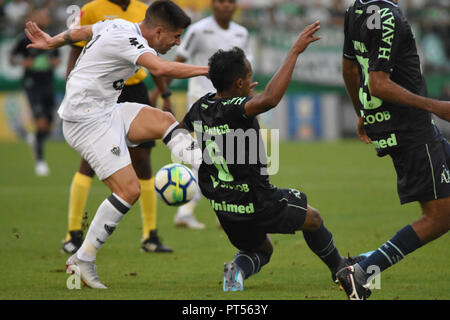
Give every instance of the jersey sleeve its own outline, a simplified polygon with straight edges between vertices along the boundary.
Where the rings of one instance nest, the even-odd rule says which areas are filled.
[[[382,71],[388,73],[392,73],[394,66],[395,60],[399,50],[399,46],[401,42],[401,29],[403,26],[401,19],[396,17],[393,11],[389,8],[384,8],[380,10],[381,22],[381,28],[376,28],[368,29],[368,38],[366,42],[368,43],[369,67],[369,71]]]
[[[352,41],[351,40],[349,26],[349,20],[350,12],[351,8],[348,8],[345,14],[344,27],[344,38],[343,55],[346,59],[353,60],[357,59],[356,58]]]
[[[198,34],[198,32],[194,26],[189,27],[186,32],[180,45],[177,50],[177,54],[187,60],[192,57],[195,52],[197,48]]]
[[[93,35],[92,38],[96,38],[94,37],[99,33],[111,23],[112,23],[112,20],[103,20],[105,21],[100,21],[93,24],[92,27],[92,31]]]
[[[115,46],[116,48],[116,54],[122,59],[128,61],[133,64],[137,66],[137,61],[140,56],[145,53],[149,53],[157,55],[156,51],[148,46],[147,42],[143,37],[131,32],[129,33],[125,33],[121,34]]]

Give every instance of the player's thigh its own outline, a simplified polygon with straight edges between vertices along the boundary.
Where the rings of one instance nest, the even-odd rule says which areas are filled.
[[[230,241],[233,246],[240,250],[249,252],[253,251],[261,246],[263,246],[267,238],[266,232],[260,228],[257,224],[250,220],[245,222],[233,219],[232,217],[228,217],[225,213],[218,213],[217,216],[220,222],[222,227]]]
[[[280,201],[284,202],[284,207],[279,212],[275,212],[271,215],[271,219],[270,223],[267,223],[266,232],[271,233],[292,234],[303,228],[307,220],[308,212],[312,209],[308,206],[306,194],[296,189],[280,189],[283,198]]]
[[[95,174],[94,170],[91,167],[87,161],[82,158],[81,159],[80,165],[78,171],[78,172],[86,176],[93,177]]]
[[[169,127],[176,121],[174,117],[171,113],[162,111],[158,109],[147,106],[144,106],[138,111],[129,123],[129,128],[127,132],[127,136],[129,141],[135,144],[139,144],[150,140],[161,139]],[[123,105],[132,105],[127,103]]]

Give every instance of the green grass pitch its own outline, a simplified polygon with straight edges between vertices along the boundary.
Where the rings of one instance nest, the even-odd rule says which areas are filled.
[[[306,245],[301,232],[294,235],[273,235],[274,253],[270,262],[260,273],[246,280],[244,292],[224,293],[221,288],[223,263],[232,259],[235,252],[224,233],[217,228],[215,216],[204,198],[197,209],[197,218],[208,225],[204,231],[177,229],[172,224],[174,209],[158,201],[158,229],[165,243],[176,251],[172,254],[140,253],[141,227],[139,204],[134,206],[99,253],[97,262],[100,278],[109,288],[103,292],[90,289],[70,290],[66,287],[67,274],[63,271],[67,256],[60,253],[61,241],[66,233],[69,189],[72,177],[79,164],[79,156],[65,142],[51,142],[46,146],[51,175],[45,178],[35,177],[31,152],[26,143],[1,143],[0,172],[0,299],[168,299],[223,300],[272,299],[276,300],[335,299],[346,299],[345,295],[332,281],[328,270]],[[356,254],[376,249],[404,226],[420,217],[420,209],[417,203],[400,206],[396,191],[395,173],[390,158],[377,158],[373,148],[354,140],[329,143],[281,143],[279,173],[271,178],[272,183],[280,187],[295,187],[305,192],[311,205],[320,211],[342,254]],[[373,292],[371,299],[450,299],[450,243],[448,234],[407,257],[398,264],[381,275],[381,289]],[[106,187],[96,179],[92,187],[86,209],[91,219],[98,205],[110,194]],[[158,143],[152,154],[154,171],[170,161],[169,153],[162,144]]]

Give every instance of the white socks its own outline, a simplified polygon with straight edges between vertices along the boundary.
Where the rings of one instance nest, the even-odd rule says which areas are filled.
[[[169,149],[172,153],[172,161],[176,162],[181,160],[181,162],[191,165],[193,169],[197,170],[202,162],[202,152],[198,145],[196,140],[190,135],[188,131],[184,129],[180,129],[178,126],[178,122],[171,125],[163,136],[163,140],[166,144]]]
[[[113,232],[125,214],[132,206],[115,194],[113,194],[106,199],[105,199],[99,207],[91,223],[82,246],[77,252],[77,256],[80,260],[87,261],[94,261],[96,257],[97,252]]]

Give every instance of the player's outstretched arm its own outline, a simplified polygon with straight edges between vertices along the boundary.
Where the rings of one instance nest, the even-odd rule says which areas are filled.
[[[289,84],[299,55],[307,48],[309,44],[320,39],[321,38],[314,35],[320,28],[320,22],[316,21],[315,23],[308,26],[300,33],[296,41],[289,52],[283,64],[276,74],[272,78],[263,92],[257,95],[246,103],[245,107],[245,111],[248,116],[253,116],[267,111],[276,106],[282,98]]]
[[[372,95],[385,101],[400,105],[413,107],[425,110],[433,113],[445,120],[450,122],[450,101],[441,101],[420,96],[411,92],[397,84],[390,79],[390,74],[382,71],[372,71],[369,76],[370,78],[370,90]]]
[[[26,25],[25,33],[32,43],[27,46],[27,48],[34,48],[44,50],[50,50],[55,49],[64,45],[75,43],[81,41],[87,41],[91,40],[92,36],[92,25],[83,26],[73,29],[69,29],[64,32],[52,37],[48,34],[43,31],[38,27],[36,23],[29,21]]]
[[[141,55],[137,60],[137,64],[138,64],[148,69],[151,74],[158,77],[165,77],[182,79],[187,78],[199,76],[207,76],[209,71],[209,67],[205,66],[196,66],[183,63],[167,61],[162,59],[155,55],[147,52]]]

